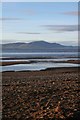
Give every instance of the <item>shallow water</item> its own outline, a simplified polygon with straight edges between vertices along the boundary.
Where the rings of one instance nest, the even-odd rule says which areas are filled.
[[[25,64],[19,64],[13,65],[3,66],[1,67],[0,65],[0,71],[14,71],[29,70],[40,70],[53,67],[55,68],[58,67],[74,67],[78,66],[78,64],[66,63],[54,63],[54,61],[64,61],[71,60],[75,60],[79,59],[78,57],[78,53],[76,52],[65,52],[67,53],[63,52],[56,52],[54,53],[3,53],[3,56],[1,57],[7,58],[7,57],[11,58],[15,58],[15,60],[11,59],[13,60],[2,60],[3,62],[18,61],[38,61],[37,63]],[[37,59],[38,57],[42,58],[44,57],[48,57],[48,60],[47,58],[45,59]],[[19,59],[19,60],[16,58],[22,58],[24,59]],[[1,63],[1,59],[0,61]],[[32,59],[29,59],[30,58]]]
[[[49,63],[43,62],[38,62],[38,63],[24,64],[20,64],[14,65],[4,66],[2,67],[2,71],[16,71],[29,70],[42,70],[47,68],[51,68],[64,67],[77,67],[78,65],[77,64],[65,63],[55,63],[47,62]],[[0,70],[1,70],[1,69],[0,68]]]
[[[72,60],[76,60],[80,59],[80,58],[64,58],[52,59],[29,59],[25,58],[27,59],[15,59],[11,60],[13,59],[8,60],[4,59],[6,60],[0,60],[0,62],[9,62],[22,61],[40,61],[44,62],[44,61],[48,62],[53,61],[63,61]]]

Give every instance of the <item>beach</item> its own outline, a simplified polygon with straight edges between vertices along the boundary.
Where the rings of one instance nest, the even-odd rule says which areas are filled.
[[[80,68],[74,67],[67,68],[49,68],[45,70],[37,71],[12,71],[2,72],[2,106],[3,104],[2,113],[2,120],[19,120],[17,119],[26,120],[49,120],[47,119],[54,120],[78,120],[80,119],[79,116],[80,112],[79,111],[79,78]]]
[[[14,2],[4,2],[1,6],[1,16],[0,20],[2,23],[0,35],[1,36],[0,49],[0,120],[80,120],[80,112],[79,103],[80,95],[79,90],[80,90],[79,86],[80,64],[80,48],[78,31],[79,31],[78,22],[78,18],[79,4],[76,2],[53,2],[47,1],[39,2],[35,1],[31,2],[26,2],[19,0],[22,2],[15,2],[15,0],[11,0]],[[4,1],[9,1],[7,0],[1,0]]]

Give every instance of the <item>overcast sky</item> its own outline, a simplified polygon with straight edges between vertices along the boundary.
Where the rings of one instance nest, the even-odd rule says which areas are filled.
[[[0,21],[2,21],[2,34],[3,32],[2,39],[3,39],[2,41],[3,43],[20,42],[27,42],[43,40],[50,42],[56,42],[68,45],[77,45],[78,39],[78,33],[77,29],[78,19],[78,3],[76,2],[44,2],[40,3],[34,2],[17,2],[12,3],[8,2],[6,2],[2,4],[2,18],[0,18]],[[0,33],[1,35],[1,31]]]

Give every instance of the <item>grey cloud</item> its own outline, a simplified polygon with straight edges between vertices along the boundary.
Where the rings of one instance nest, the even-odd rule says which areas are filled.
[[[77,25],[44,25],[45,28],[49,30],[51,30],[57,32],[69,32],[78,31],[79,30]]]
[[[68,46],[66,45],[71,46],[73,45],[78,46],[78,40],[74,41],[69,41],[71,40],[67,41],[59,41],[57,42],[63,45],[64,45]]]
[[[72,11],[68,12],[64,12],[63,14],[67,15],[71,15],[78,16],[80,15],[80,11]]]
[[[36,32],[31,33],[33,32],[17,32],[17,34],[41,34]]]
[[[1,21],[11,21],[14,20],[12,21],[17,20],[22,20],[19,18],[0,18]]]
[[[37,12],[31,9],[29,9],[27,10],[22,11],[22,12],[27,14],[30,15],[35,15],[36,13]]]

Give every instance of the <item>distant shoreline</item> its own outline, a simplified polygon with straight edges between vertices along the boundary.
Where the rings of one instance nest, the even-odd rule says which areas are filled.
[[[0,60],[13,60],[26,59],[24,60],[29,59],[55,59],[68,58],[80,58],[79,56],[75,57],[76,56],[73,56],[69,57],[71,56],[67,57],[52,57],[48,56],[50,57],[46,57],[42,56],[44,57],[1,57]]]

